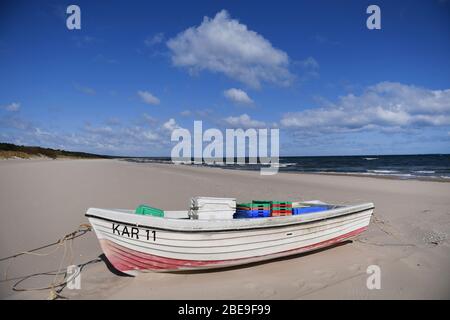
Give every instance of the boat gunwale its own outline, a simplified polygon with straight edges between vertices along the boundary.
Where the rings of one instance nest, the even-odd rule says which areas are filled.
[[[127,221],[113,219],[109,217],[100,216],[88,212],[93,210],[95,211],[99,210],[103,211],[103,214],[112,213],[115,215],[125,217],[136,217],[131,214],[109,209],[103,209],[91,208],[86,212],[85,217],[98,219],[130,226],[158,230],[162,230],[172,232],[204,233],[213,232],[225,232],[242,231],[256,229],[283,228],[287,226],[291,226],[299,224],[306,224],[345,216],[355,214],[374,209],[374,203],[362,203],[362,204],[347,206],[307,215],[309,219],[303,219],[305,215],[300,215],[276,217],[265,218],[245,219],[219,220],[214,220],[176,219],[165,219],[161,221],[159,217],[146,216],[144,217],[150,221],[160,222],[164,221],[177,222],[182,221],[188,224],[199,224],[199,220],[202,224],[214,222],[228,223],[228,225],[220,227],[204,228],[206,226],[202,226],[195,228],[183,228],[183,226],[153,226],[136,222],[134,223]],[[246,220],[249,224],[244,224],[237,227],[232,225],[239,221]],[[282,219],[284,223],[280,223],[278,219]],[[294,217],[298,219],[291,219]],[[144,216],[138,216],[141,218]],[[266,222],[265,224],[260,222]]]

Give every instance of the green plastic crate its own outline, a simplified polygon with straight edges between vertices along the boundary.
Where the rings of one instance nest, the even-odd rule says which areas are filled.
[[[292,207],[292,202],[290,201],[276,201],[258,200],[254,200],[253,203],[256,204],[261,205],[265,205],[270,206],[271,211],[290,211]]]
[[[136,208],[135,212],[136,214],[143,215],[147,215],[159,217],[164,217],[164,211],[160,209],[151,207],[146,205],[140,205]]]
[[[237,204],[237,208],[241,208],[243,207],[252,209],[259,208],[265,208],[270,209],[270,204],[266,203],[239,203],[241,204]]]
[[[260,204],[265,205],[263,204],[270,205],[271,205],[273,201],[263,200],[253,200],[252,203],[256,204]]]
[[[272,205],[288,205],[292,206],[292,202],[290,201],[272,201]]]
[[[240,207],[251,207],[252,203],[239,203],[235,206]]]

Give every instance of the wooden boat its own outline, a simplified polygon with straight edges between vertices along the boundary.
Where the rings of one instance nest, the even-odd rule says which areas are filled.
[[[104,254],[117,270],[132,275],[142,272],[156,271],[162,272],[229,267],[301,253],[329,246],[357,236],[367,229],[374,207],[372,202],[355,205],[345,206],[327,205],[328,210],[314,213],[276,217],[221,220],[201,220],[189,219],[187,211],[165,211],[165,217],[158,217],[138,215],[132,210],[117,210],[90,208],[86,214],[98,238]]]

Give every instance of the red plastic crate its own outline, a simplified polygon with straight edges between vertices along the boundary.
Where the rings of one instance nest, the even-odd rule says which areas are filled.
[[[292,215],[292,210],[275,210],[271,211],[271,216],[285,216]]]
[[[292,211],[272,211],[271,216],[274,217],[288,216],[292,216]]]
[[[293,207],[290,205],[285,206],[271,206],[271,210],[291,210],[292,208]]]

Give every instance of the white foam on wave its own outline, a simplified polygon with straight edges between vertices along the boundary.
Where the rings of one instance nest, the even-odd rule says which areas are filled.
[[[394,170],[366,170],[371,173],[384,174],[388,174],[397,173],[400,171]]]

